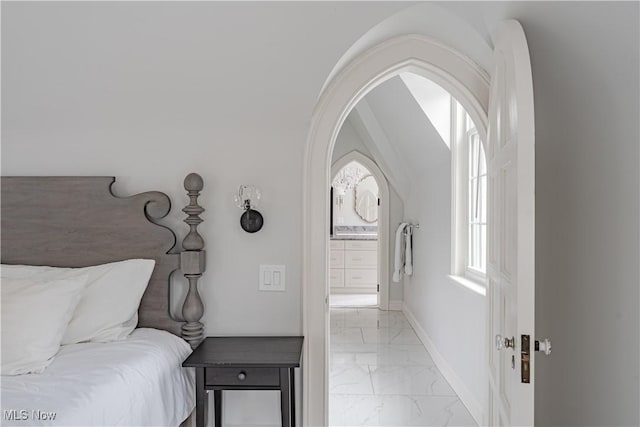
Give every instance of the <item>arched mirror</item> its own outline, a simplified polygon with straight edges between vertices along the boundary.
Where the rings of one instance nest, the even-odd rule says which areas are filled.
[[[355,211],[361,219],[369,223],[377,222],[378,216],[378,186],[376,180],[371,174],[361,179],[355,187]]]

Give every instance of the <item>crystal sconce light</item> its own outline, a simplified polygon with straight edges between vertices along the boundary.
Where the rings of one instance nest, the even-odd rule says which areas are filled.
[[[365,177],[365,173],[354,161],[344,167],[337,173],[332,182],[332,186],[336,193],[336,202],[338,209],[342,209],[346,192],[354,188],[358,182]]]
[[[261,193],[259,189],[252,185],[240,185],[234,199],[238,207],[244,211],[240,219],[240,224],[243,230],[249,233],[255,233],[261,229],[263,225],[263,216],[254,208],[258,208],[261,197]]]

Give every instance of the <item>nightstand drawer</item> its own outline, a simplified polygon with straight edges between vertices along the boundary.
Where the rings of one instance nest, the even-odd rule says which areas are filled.
[[[279,386],[280,382],[279,372],[279,368],[206,368],[205,373],[205,380],[206,386]]]

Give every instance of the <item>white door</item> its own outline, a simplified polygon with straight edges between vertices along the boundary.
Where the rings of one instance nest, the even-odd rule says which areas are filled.
[[[534,188],[535,168],[533,87],[528,47],[522,27],[516,20],[502,22],[494,35],[494,71],[492,75],[489,109],[489,124],[486,150],[488,174],[488,212],[487,261],[489,360],[489,404],[488,423],[493,426],[531,426],[534,421],[534,361],[532,355],[534,349],[535,255],[535,203]]]

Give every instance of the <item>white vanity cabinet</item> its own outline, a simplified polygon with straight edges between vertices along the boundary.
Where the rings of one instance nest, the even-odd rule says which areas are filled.
[[[330,240],[330,284],[331,288],[345,288],[345,276],[344,265],[345,253],[345,241],[341,240]]]
[[[369,240],[330,240],[330,285],[333,290],[340,290],[345,292],[364,293],[376,292],[378,279],[377,274],[377,241]]]
[[[345,288],[345,272],[343,268],[330,268],[330,284],[331,288]]]

